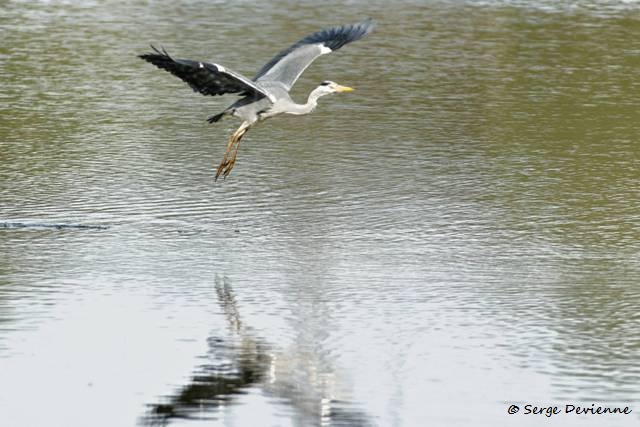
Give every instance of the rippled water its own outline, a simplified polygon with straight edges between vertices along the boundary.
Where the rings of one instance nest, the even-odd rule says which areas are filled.
[[[3,39],[0,50],[0,252],[0,411],[9,426],[234,425],[308,426],[529,425],[638,425],[640,410],[640,248],[639,49],[640,9],[634,1],[351,2],[338,4],[303,2],[179,2],[47,2],[11,1],[0,9]],[[214,169],[237,122],[208,125],[204,119],[233,101],[197,96],[180,81],[135,58],[153,42],[178,57],[213,60],[249,76],[280,49],[319,27],[358,20],[365,16],[375,17],[380,24],[372,35],[314,63],[293,90],[299,101],[325,78],[358,88],[355,93],[323,98],[312,116],[275,118],[247,133],[230,178],[214,183]],[[631,415],[525,415],[524,405],[592,404],[633,408]],[[511,403],[522,407],[518,415],[506,414]]]

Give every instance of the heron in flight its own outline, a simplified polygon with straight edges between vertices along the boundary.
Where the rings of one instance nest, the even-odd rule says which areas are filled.
[[[291,98],[289,91],[304,70],[318,57],[336,50],[348,43],[358,40],[369,33],[375,27],[375,22],[370,18],[355,24],[326,28],[309,35],[278,54],[260,69],[252,80],[219,64],[173,58],[164,49],[159,50],[152,46],[154,53],[143,54],[139,57],[171,73],[186,82],[193,90],[202,94],[215,96],[230,93],[238,94],[241,98],[220,113],[207,118],[209,123],[217,122],[222,118],[229,115],[237,117],[242,120],[240,127],[231,135],[225,153],[216,173],[216,181],[221,174],[225,179],[234,166],[241,138],[255,123],[283,113],[298,115],[311,113],[315,108],[320,97],[328,94],[353,91],[354,89],[326,80],[310,93],[306,104],[298,104]]]

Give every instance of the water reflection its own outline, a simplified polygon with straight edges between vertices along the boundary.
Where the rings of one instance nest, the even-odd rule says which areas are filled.
[[[327,372],[326,362],[317,360],[317,354],[292,350],[280,352],[255,333],[252,328],[243,322],[229,279],[216,277],[215,282],[217,301],[226,319],[229,338],[223,338],[219,332],[210,336],[208,340],[209,351],[204,357],[207,361],[196,368],[188,384],[181,387],[175,394],[165,397],[162,403],[151,404],[148,413],[140,420],[143,425],[168,425],[177,419],[205,420],[218,419],[222,411],[241,396],[250,393],[262,393],[274,402],[287,406],[293,419],[293,425],[308,426],[369,426],[374,425],[371,419],[351,403],[335,398],[335,374]]]

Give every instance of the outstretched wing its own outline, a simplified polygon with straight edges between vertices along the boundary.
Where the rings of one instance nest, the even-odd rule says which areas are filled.
[[[156,52],[138,56],[145,60],[160,68],[165,70],[185,81],[195,91],[205,95],[221,95],[227,93],[238,93],[241,95],[253,95],[259,98],[265,97],[269,97],[269,94],[250,80],[240,74],[227,69],[217,64],[190,60],[174,59],[163,49],[160,51],[153,46],[150,47]]]
[[[263,66],[253,80],[257,82],[264,81],[276,81],[281,83],[289,90],[304,70],[319,56],[336,50],[348,43],[358,40],[373,30],[375,22],[369,18],[361,22],[354,24],[334,27],[323,29],[304,38],[281,52]]]

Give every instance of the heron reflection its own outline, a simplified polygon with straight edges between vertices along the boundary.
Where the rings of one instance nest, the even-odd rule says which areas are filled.
[[[319,368],[320,362],[315,355],[293,349],[277,351],[263,339],[257,336],[251,327],[246,325],[241,317],[235,297],[228,279],[216,278],[215,287],[217,300],[223,312],[231,338],[224,339],[217,335],[209,336],[206,362],[196,368],[188,384],[181,387],[173,394],[162,399],[162,403],[151,404],[148,411],[141,420],[142,425],[169,426],[173,421],[218,419],[223,411],[241,397],[255,389],[291,409],[292,425],[309,426],[370,426],[374,425],[369,417],[350,402],[340,399],[336,392],[336,376],[325,368]]]

